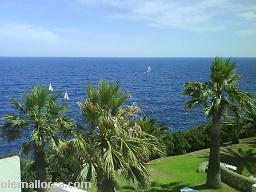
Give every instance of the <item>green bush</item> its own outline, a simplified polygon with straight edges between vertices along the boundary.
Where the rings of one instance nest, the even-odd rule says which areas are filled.
[[[181,131],[169,133],[166,134],[168,134],[164,139],[164,141],[163,141],[166,146],[167,150],[167,154],[168,156],[173,155],[178,155],[183,154],[187,152],[190,152],[202,149],[209,147],[209,143],[208,128],[207,126],[199,126],[201,127],[194,128],[187,131]]]
[[[166,148],[167,156],[174,155],[174,153],[175,145],[173,141],[174,141],[173,136],[172,134],[167,134],[166,137],[163,138],[163,142],[166,146]]]
[[[206,126],[199,126],[199,127],[191,129],[190,130],[186,132],[186,138],[190,146],[188,150],[186,151],[190,152],[202,149],[209,147],[210,141],[210,139],[208,135],[208,127]]]
[[[186,132],[184,132],[178,131],[180,132],[176,132],[172,133],[174,149],[173,150],[173,154],[176,155],[183,154],[187,152],[191,146],[190,145],[186,137]]]
[[[210,143],[209,132],[210,125],[209,124],[205,124],[188,130],[186,131],[180,131],[168,133],[169,132],[164,132],[161,139],[166,146],[167,150],[167,154],[168,156],[173,155],[178,155],[183,154],[187,152],[191,152],[207,148],[209,148]],[[235,138],[238,139],[233,135],[239,135],[239,138],[247,138],[251,136],[255,136],[252,133],[251,129],[246,129],[240,134],[235,134],[237,130],[230,130],[232,129],[229,127],[223,127],[221,133],[221,144],[228,142],[234,142]]]

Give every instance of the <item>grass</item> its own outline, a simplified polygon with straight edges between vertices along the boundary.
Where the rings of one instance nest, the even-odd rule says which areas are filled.
[[[151,161],[148,165],[151,175],[151,186],[143,191],[148,192],[167,192],[178,191],[185,186],[205,192],[212,192],[216,191],[225,192],[238,192],[236,190],[223,183],[222,185],[222,189],[215,190],[213,189],[207,189],[204,184],[206,180],[206,173],[199,173],[196,171],[199,165],[203,162],[207,160],[209,153],[209,149],[204,149],[206,150],[202,150],[186,154],[177,156],[172,156],[158,159]],[[225,147],[229,147],[235,149],[241,148],[244,150],[253,149],[256,153],[256,138],[247,139],[241,140],[241,143],[236,145],[228,145],[228,144],[224,147],[222,147],[222,151]],[[126,192],[137,191],[130,185],[122,183],[122,187],[121,191]],[[246,169],[242,172],[246,175],[248,175],[248,171]],[[225,160],[229,163],[229,158]],[[230,156],[231,161],[233,157]]]
[[[145,192],[178,192],[181,188],[185,187],[189,187],[204,192],[239,192],[228,185],[222,183],[222,189],[207,189],[205,185],[206,177],[207,177],[206,173],[199,173],[196,171],[201,162],[207,161],[209,154],[209,149],[205,149],[182,155],[166,157],[154,160],[148,163],[148,167],[150,171],[151,177],[151,186],[147,189],[142,190]],[[221,151],[227,148],[237,149],[242,148],[240,149],[246,150],[253,149],[254,152],[256,152],[256,138],[240,139],[240,144],[232,145],[227,143],[225,146],[221,147]],[[121,192],[133,192],[137,190],[122,179],[120,177]],[[225,156],[225,159],[221,158],[223,162],[229,163],[236,166],[236,159],[231,156]],[[242,174],[249,177],[249,173],[245,166]],[[93,187],[92,191],[95,192],[95,188]]]
[[[205,188],[204,184],[206,180],[206,173],[200,173],[196,172],[197,168],[198,168],[199,164],[205,161],[205,159],[198,157],[196,157],[190,154],[184,154],[186,155],[175,156],[154,160],[149,163],[149,167],[151,175],[151,185],[149,189],[145,190],[147,192],[167,192],[178,191],[185,186],[189,186],[190,188],[197,189],[201,191],[212,191],[233,192],[237,191],[224,184],[223,185],[223,189],[219,190],[210,190]],[[125,192],[135,191],[136,190],[129,186],[122,187],[122,191]]]

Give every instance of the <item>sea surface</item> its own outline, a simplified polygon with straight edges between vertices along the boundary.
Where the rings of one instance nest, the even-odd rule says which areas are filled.
[[[171,130],[186,130],[197,126],[206,121],[200,108],[186,112],[184,110],[184,105],[187,99],[186,97],[182,95],[183,85],[186,81],[206,81],[209,77],[210,64],[214,58],[42,58],[38,57],[34,58],[4,57],[0,57],[0,116],[7,113],[12,113],[13,109],[8,102],[9,98],[21,99],[24,92],[29,90],[34,85],[44,85],[48,87],[50,82],[56,91],[62,91],[64,97],[64,92],[67,91],[70,99],[68,102],[71,108],[69,114],[79,122],[81,118],[79,114],[79,108],[76,103],[86,98],[86,85],[89,81],[96,85],[102,79],[114,81],[120,81],[123,90],[129,92],[132,96],[129,103],[135,102],[139,104],[144,113],[152,117],[157,117],[161,123],[168,125]],[[240,88],[252,93],[256,93],[256,58],[232,58],[238,65],[238,71],[241,75]],[[10,153],[18,150],[21,143],[27,140],[28,134],[23,138],[19,139],[14,142],[10,143],[0,139],[0,155]],[[149,65],[151,68],[151,73],[146,73]]]

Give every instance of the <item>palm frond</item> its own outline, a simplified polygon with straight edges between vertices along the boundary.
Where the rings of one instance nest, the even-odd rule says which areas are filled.
[[[18,152],[22,155],[26,155],[27,156],[32,153],[34,152],[36,146],[35,145],[32,141],[28,141],[28,142],[23,143],[20,149],[20,152]]]
[[[190,100],[186,103],[185,108],[186,109],[194,108],[195,107],[199,105],[204,105],[208,98],[209,97],[209,93],[205,90],[206,85],[205,83],[197,82],[186,82],[184,85],[184,95],[186,95],[190,97]]]

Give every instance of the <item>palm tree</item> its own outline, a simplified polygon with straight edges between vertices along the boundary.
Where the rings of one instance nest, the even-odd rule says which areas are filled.
[[[221,123],[223,119],[227,114],[231,112],[237,115],[240,108],[243,106],[251,104],[251,99],[250,95],[242,91],[236,86],[236,82],[238,81],[240,77],[235,71],[236,65],[229,59],[215,58],[212,64],[211,69],[210,79],[206,82],[186,82],[184,86],[185,86],[184,94],[189,96],[190,100],[186,104],[185,108],[187,109],[195,107],[201,105],[204,109],[204,113],[206,116],[211,118],[210,139],[211,139],[210,146],[209,167],[207,176],[207,180],[206,184],[212,188],[221,188],[220,165],[220,135]]]
[[[23,154],[27,154],[33,152],[34,162],[35,177],[42,182],[46,182],[46,169],[47,165],[46,156],[46,148],[49,144],[53,142],[57,144],[58,140],[58,133],[67,129],[73,123],[70,119],[64,116],[64,114],[69,107],[64,103],[58,102],[59,94],[54,93],[49,91],[46,87],[36,86],[32,88],[31,92],[25,94],[21,102],[15,99],[11,99],[10,102],[15,108],[17,113],[4,115],[5,124],[2,128],[4,134],[9,141],[12,141],[18,138],[23,136],[24,131],[29,132],[30,134],[29,140],[22,145],[21,151]],[[45,191],[42,189],[38,189],[38,191]]]
[[[140,126],[143,131],[158,138],[163,139],[167,136],[169,129],[168,127],[163,124],[158,123],[157,119],[156,118],[148,119],[147,116],[144,116],[143,119],[142,119],[138,122]]]
[[[158,122],[156,118],[147,119],[149,118],[146,116],[143,117],[143,118],[138,121],[138,125],[140,126],[142,131],[155,137],[158,138],[161,143],[165,146],[166,146],[166,150],[167,154],[168,152],[173,150],[172,147],[173,145],[170,144],[172,141],[171,137],[169,133],[170,129],[166,126],[165,125]],[[154,155],[151,156],[150,159],[151,160],[158,158],[159,158],[159,156],[154,154]]]
[[[141,129],[137,122],[139,110],[138,106],[136,104],[124,106],[125,101],[129,98],[129,94],[121,92],[119,82],[109,83],[101,81],[98,89],[94,88],[90,83],[87,87],[87,100],[80,102],[80,106],[83,116],[86,121],[85,129],[80,130],[74,138],[67,142],[64,142],[56,149],[61,153],[65,154],[66,151],[73,151],[73,156],[77,159],[82,160],[81,171],[78,179],[95,183],[98,191],[101,192],[111,192],[118,191],[119,187],[117,180],[118,177],[122,177],[134,183],[135,186],[141,187],[145,187],[147,184],[149,173],[145,165],[145,160],[146,162],[152,153],[158,153],[159,155],[163,155],[163,147],[155,137],[144,132]]]
[[[254,150],[252,149],[245,150],[241,148],[236,149],[228,148],[224,150],[222,150],[221,155],[223,161],[227,161],[227,159],[230,163],[230,161],[235,165],[237,166],[237,172],[240,174],[242,174],[243,170],[246,168],[250,174],[255,175],[256,171],[256,152],[252,151]]]

